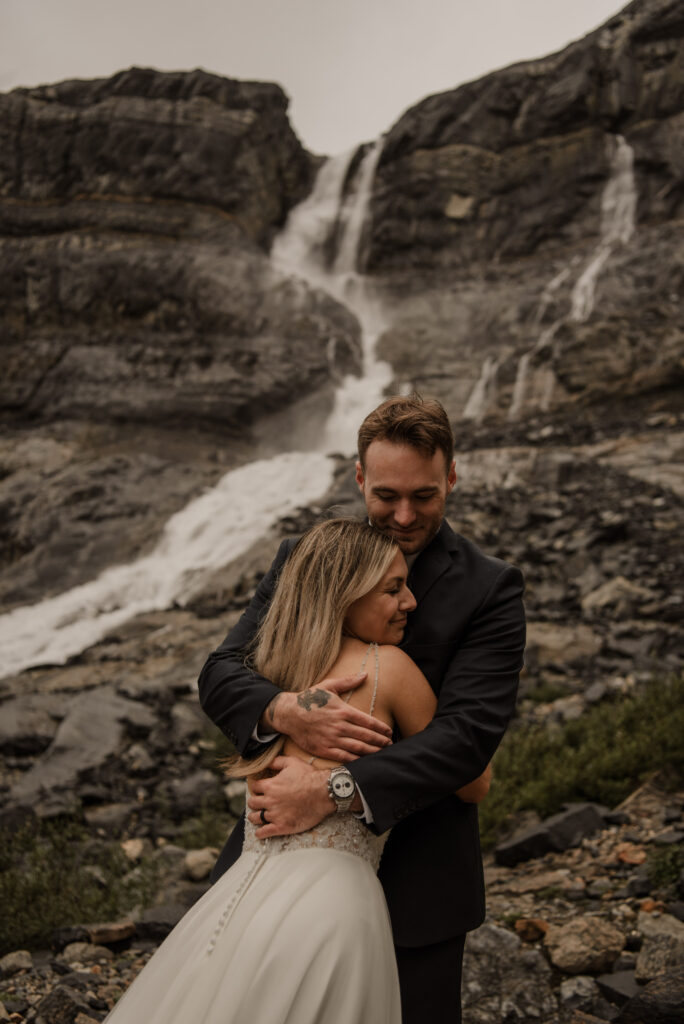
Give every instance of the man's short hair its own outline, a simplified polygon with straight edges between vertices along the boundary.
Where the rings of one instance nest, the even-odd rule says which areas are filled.
[[[454,451],[454,439],[448,417],[441,403],[434,399],[425,399],[415,393],[409,396],[395,396],[388,399],[369,414],[362,423],[358,435],[358,453],[361,466],[365,466],[365,457],[370,444],[376,440],[387,440],[415,448],[428,457],[432,457],[437,450],[444,452],[447,474],[452,463]]]

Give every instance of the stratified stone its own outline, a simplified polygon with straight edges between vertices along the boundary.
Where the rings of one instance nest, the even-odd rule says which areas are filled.
[[[624,947],[625,939],[622,932],[601,918],[584,916],[573,919],[563,925],[550,926],[545,937],[545,945],[548,950],[552,963],[559,969],[569,974],[596,973],[605,971],[611,967]]]

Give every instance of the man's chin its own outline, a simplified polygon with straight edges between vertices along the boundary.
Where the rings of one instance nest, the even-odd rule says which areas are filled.
[[[421,550],[426,545],[425,536],[422,532],[409,535],[404,535],[398,534],[392,531],[389,531],[392,538],[398,546],[404,555],[409,555],[414,554]]]

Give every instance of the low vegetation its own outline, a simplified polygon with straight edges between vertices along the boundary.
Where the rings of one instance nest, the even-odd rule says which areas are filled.
[[[561,810],[564,803],[572,801],[593,801],[613,808],[652,773],[659,771],[672,786],[684,784],[684,676],[665,680],[655,681],[641,688],[632,695],[605,702],[589,710],[579,719],[558,727],[538,726],[520,726],[509,731],[494,759],[494,780],[489,795],[479,808],[483,847],[492,847],[518,812],[529,808],[544,817]]]
[[[46,948],[51,945],[55,929],[74,924],[114,920],[136,906],[144,906],[151,902],[155,889],[155,867],[147,861],[134,869],[116,842],[90,839],[81,825],[69,821],[57,820],[50,822],[32,822],[16,830],[0,832],[0,955],[19,948]]]

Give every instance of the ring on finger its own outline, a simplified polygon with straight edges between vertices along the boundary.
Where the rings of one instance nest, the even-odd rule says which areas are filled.
[[[262,808],[260,812],[260,818],[263,825],[267,825],[269,823],[267,818],[266,817],[265,810]]]

